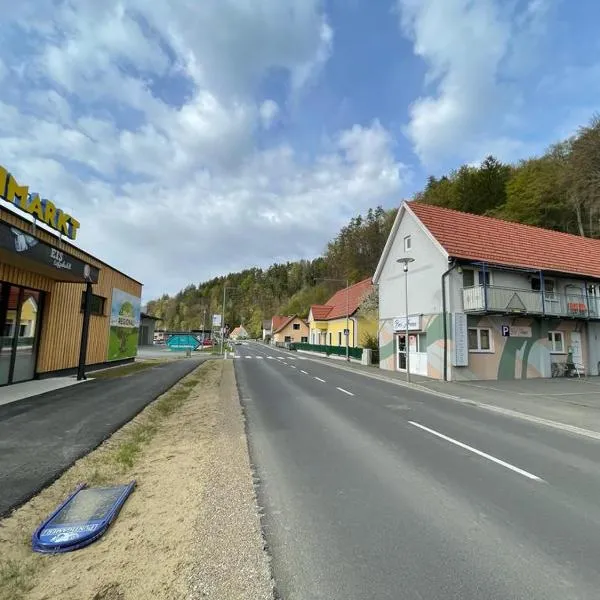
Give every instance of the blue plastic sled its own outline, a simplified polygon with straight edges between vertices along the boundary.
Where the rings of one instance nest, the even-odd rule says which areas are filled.
[[[44,553],[57,553],[66,552],[82,548],[94,542],[104,534],[121,509],[124,503],[135,487],[136,482],[134,480],[127,484],[112,487],[98,488],[87,488],[87,484],[80,484],[75,490],[38,528],[32,536],[32,547],[34,551]]]

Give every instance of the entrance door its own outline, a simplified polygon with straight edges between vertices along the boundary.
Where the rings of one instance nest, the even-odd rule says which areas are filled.
[[[573,361],[578,368],[583,367],[583,356],[582,347],[581,336],[580,332],[573,331],[571,334],[571,344],[573,352]]]
[[[0,293],[0,323],[2,336],[0,338],[0,385],[26,381],[34,378],[40,327],[43,294],[37,291],[7,284],[1,284]]]
[[[399,334],[397,337],[397,366],[398,370],[405,371],[407,367],[406,350],[406,338],[405,334]]]

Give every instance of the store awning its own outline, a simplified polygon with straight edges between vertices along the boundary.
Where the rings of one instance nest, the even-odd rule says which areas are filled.
[[[98,283],[99,269],[73,256],[34,237],[30,234],[5,222],[0,222],[0,262],[40,274],[58,281],[86,283],[84,282]]]

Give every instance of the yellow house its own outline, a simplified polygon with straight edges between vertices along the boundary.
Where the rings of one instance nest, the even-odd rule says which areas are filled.
[[[271,327],[273,343],[296,342],[308,342],[308,326],[305,320],[296,315],[286,316],[277,315],[272,318]]]
[[[309,339],[311,344],[334,346],[346,346],[345,331],[347,327],[349,333],[348,343],[349,347],[363,347],[366,335],[377,337],[378,327],[378,318],[367,318],[359,314],[359,309],[363,301],[373,290],[372,278],[369,278],[336,292],[324,305],[315,305],[311,306],[308,319]]]

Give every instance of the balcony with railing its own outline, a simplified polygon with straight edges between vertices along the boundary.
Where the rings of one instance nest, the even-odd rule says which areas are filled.
[[[552,293],[491,285],[478,285],[463,288],[463,308],[465,313],[475,313],[528,314],[589,319],[600,319],[600,298],[585,295]]]

